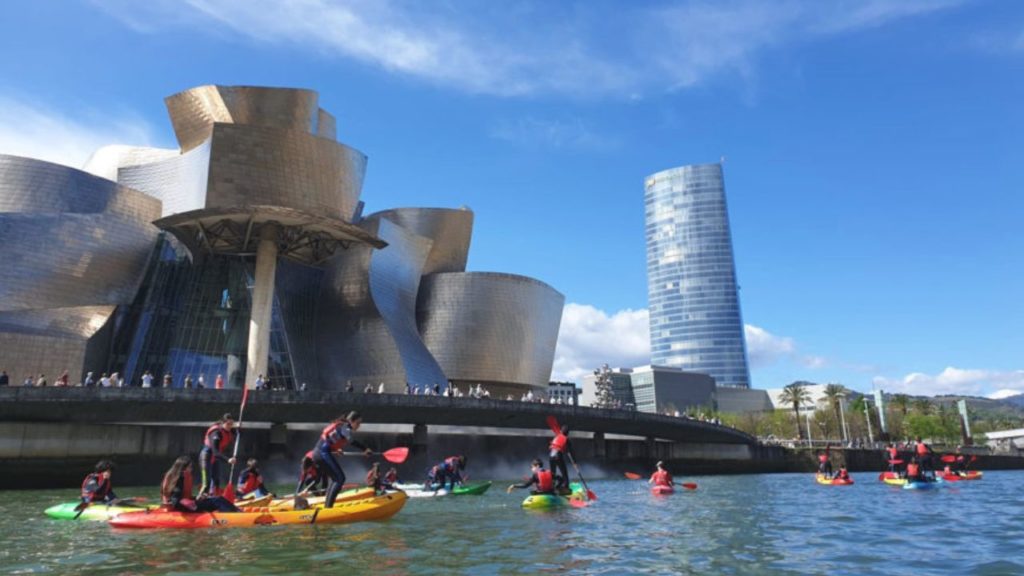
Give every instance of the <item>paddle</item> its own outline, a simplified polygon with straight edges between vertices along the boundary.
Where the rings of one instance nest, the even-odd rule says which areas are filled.
[[[403,463],[407,459],[409,452],[409,447],[396,447],[382,452],[374,452],[370,455],[379,455],[389,462],[399,464]],[[343,456],[353,456],[364,455],[364,453],[346,452],[338,451],[337,453]]]
[[[88,507],[90,506],[91,502],[82,502],[75,507],[76,513],[72,520],[77,520]]]
[[[699,486],[695,483],[689,483],[675,482],[674,480],[673,484],[678,485],[686,489],[691,490],[696,490]],[[639,480],[643,478],[640,474],[635,473],[631,472],[625,472],[624,474],[627,479],[632,480]]]
[[[244,413],[244,409],[246,405],[249,389],[246,385],[244,389],[239,412],[239,418],[235,437],[235,441],[232,458],[233,461],[230,468],[227,486],[223,493],[223,497],[231,503],[235,503],[235,490],[233,478],[233,474],[238,452],[240,437],[240,430],[242,425]]]
[[[952,463],[956,462],[956,456],[951,454],[946,454],[941,457],[941,461],[945,463]]]

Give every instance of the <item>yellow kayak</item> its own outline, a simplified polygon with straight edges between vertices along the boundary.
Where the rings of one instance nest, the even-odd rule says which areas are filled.
[[[901,486],[905,485],[908,481],[904,478],[892,477],[885,477],[882,481],[888,485]]]
[[[375,496],[375,491],[369,487],[344,491],[338,494],[334,504],[371,498]],[[281,498],[266,502],[260,506],[246,506],[246,509],[257,508],[279,511],[286,511],[294,509],[295,497],[290,498]],[[322,507],[326,500],[326,496],[313,496],[309,497],[304,497],[310,508]]]
[[[112,526],[118,528],[176,528],[180,529],[245,527],[302,524],[338,524],[387,519],[397,513],[408,500],[403,492],[394,492],[371,498],[335,504],[332,509],[318,508],[298,511],[292,510],[253,510],[238,512],[184,512],[161,510],[123,513],[109,521]]]

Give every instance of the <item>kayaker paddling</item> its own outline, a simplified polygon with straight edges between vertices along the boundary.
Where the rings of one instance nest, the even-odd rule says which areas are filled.
[[[566,461],[566,455],[573,459],[575,456],[572,446],[568,436],[570,431],[568,425],[562,425],[559,432],[554,437],[549,445],[549,465],[552,472],[556,474],[556,488],[568,490],[570,481]]]
[[[428,476],[426,488],[436,491],[444,489],[446,485],[450,485],[450,489],[453,490],[457,484],[461,486],[463,482],[462,473],[466,469],[467,458],[463,455],[457,455],[445,458],[442,462],[432,467],[428,472]]]
[[[659,461],[656,465],[656,469],[648,481],[648,483],[654,486],[662,486],[672,488],[674,484],[673,476],[666,470],[663,462]]]
[[[87,475],[83,481],[81,489],[81,495],[82,505],[87,505],[98,502],[109,503],[118,498],[112,488],[112,483],[111,478],[114,465],[108,460],[100,460],[96,465],[93,472]]]

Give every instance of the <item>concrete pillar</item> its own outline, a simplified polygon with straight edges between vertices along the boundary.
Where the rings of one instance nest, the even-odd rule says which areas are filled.
[[[604,459],[606,456],[606,450],[605,437],[603,432],[593,432],[593,439],[594,455],[595,459]]]
[[[270,333],[278,248],[277,244],[278,226],[268,223],[261,228],[256,258],[254,278],[251,300],[252,304],[248,336],[246,386],[253,387],[258,376],[262,373],[266,378],[270,345]]]
[[[649,459],[657,459],[657,446],[656,441],[654,437],[646,437],[645,442],[645,447],[646,457]]]
[[[417,454],[426,452],[428,441],[428,427],[424,424],[415,424],[413,430],[412,446],[413,452]]]
[[[273,456],[287,453],[287,424],[276,422],[271,424],[269,442],[269,454]]]

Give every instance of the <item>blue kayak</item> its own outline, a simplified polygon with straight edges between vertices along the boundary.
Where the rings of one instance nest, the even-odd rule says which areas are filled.
[[[942,481],[937,480],[935,481],[918,481],[908,482],[901,487],[905,490],[928,490],[938,488]]]

